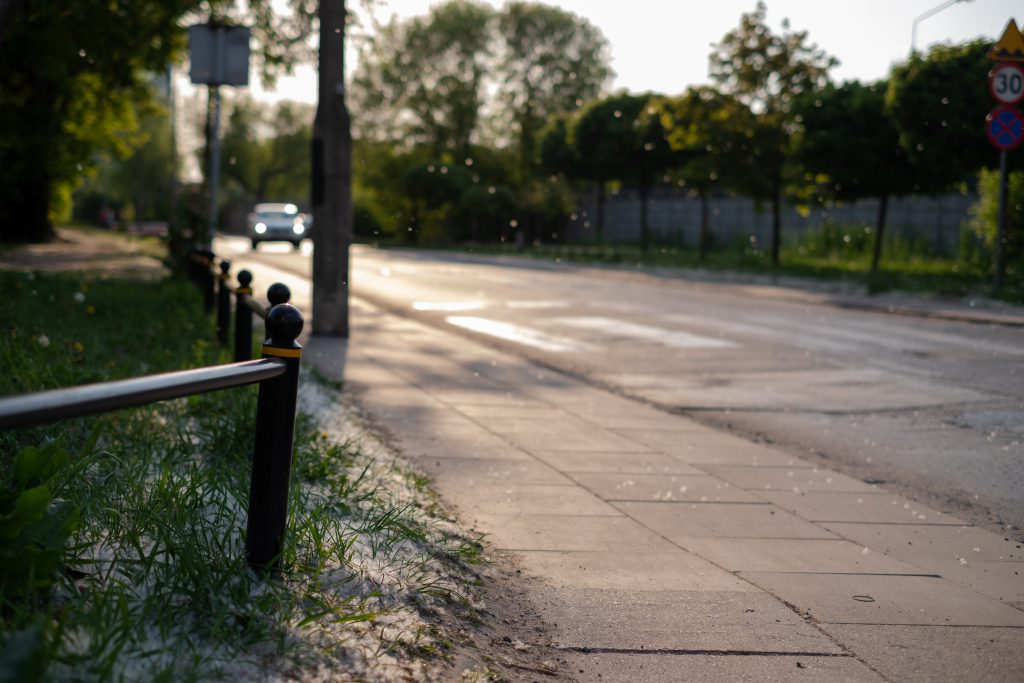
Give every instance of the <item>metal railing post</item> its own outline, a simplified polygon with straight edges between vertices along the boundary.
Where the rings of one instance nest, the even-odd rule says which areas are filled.
[[[201,286],[203,290],[204,298],[204,310],[208,312],[212,311],[214,307],[214,281],[215,277],[212,269],[216,255],[211,250],[205,249],[198,252],[203,264],[201,274]]]
[[[253,275],[247,270],[241,270],[237,276],[239,286],[235,291],[236,297],[235,310],[234,347],[234,361],[243,361],[251,359],[252,353],[252,336],[253,328],[252,319],[253,313],[247,305],[244,299],[252,294],[251,284]]]
[[[301,347],[296,341],[303,328],[303,318],[299,310],[288,304],[279,304],[269,312],[266,323],[268,337],[262,348],[263,357],[281,360],[287,368],[283,376],[274,380],[261,382],[257,407],[255,443],[252,466],[246,542],[248,564],[255,570],[266,573],[276,572],[279,567],[287,516]]]
[[[231,264],[229,260],[222,260],[219,264],[220,273],[217,278],[218,282],[217,291],[217,334],[218,342],[223,345],[227,345],[230,325],[230,297],[231,289],[229,283],[229,272]]]

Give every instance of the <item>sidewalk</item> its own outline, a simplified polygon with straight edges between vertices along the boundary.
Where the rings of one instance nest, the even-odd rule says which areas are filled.
[[[304,357],[331,375],[343,371],[346,387],[416,467],[433,477],[435,487],[463,521],[486,533],[494,549],[523,571],[517,590],[533,605],[537,620],[553,624],[551,634],[520,625],[524,647],[553,646],[560,656],[555,668],[563,677],[589,681],[756,680],[1019,680],[1024,662],[1024,553],[1018,544],[859,481],[814,466],[795,457],[614,396],[548,370],[356,301],[353,306],[353,335],[345,358],[339,342],[313,338]]]

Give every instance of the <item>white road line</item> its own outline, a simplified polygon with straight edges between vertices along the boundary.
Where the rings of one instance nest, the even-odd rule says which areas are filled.
[[[570,306],[567,301],[524,301],[511,300],[504,303],[507,308],[514,309],[545,309],[566,308]]]
[[[601,317],[579,317],[575,318],[561,318],[556,322],[579,328],[593,330],[616,336],[621,336],[650,341],[671,347],[693,349],[703,348],[712,349],[728,349],[739,348],[739,344],[725,339],[706,337],[678,330],[672,330]]]
[[[482,301],[442,302],[435,302],[417,301],[412,304],[413,309],[419,311],[437,311],[454,312],[478,310],[486,308],[486,304]]]
[[[597,350],[593,347],[564,337],[558,337],[530,328],[503,322],[476,317],[462,316],[449,316],[445,320],[450,324],[466,329],[537,348],[542,350],[559,353],[590,351]]]

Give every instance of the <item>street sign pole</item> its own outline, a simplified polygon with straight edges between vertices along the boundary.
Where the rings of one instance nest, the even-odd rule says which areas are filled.
[[[993,291],[997,297],[1000,293],[1003,283],[1006,233],[1008,188],[1008,151],[1004,148],[1000,153],[1000,181],[998,211],[997,230],[995,245]]]
[[[993,295],[998,296],[1002,288],[1004,278],[1008,192],[1008,152],[1019,147],[1024,139],[1024,116],[1014,107],[1024,99],[1024,37],[1012,18],[1007,24],[1000,38],[987,54],[987,58],[998,63],[988,73],[989,92],[999,105],[989,113],[986,119],[986,133],[990,141],[1000,152],[999,195],[994,260]]]

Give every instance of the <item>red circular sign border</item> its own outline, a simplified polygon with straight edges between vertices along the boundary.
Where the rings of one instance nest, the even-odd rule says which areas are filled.
[[[1024,116],[1014,107],[1007,105],[999,105],[993,109],[987,114],[985,130],[987,136],[991,144],[998,149],[1008,151],[1012,151],[1018,148],[1024,140]],[[1010,146],[1004,146],[998,143],[992,133],[990,124],[992,119],[999,113],[1006,111],[1012,112],[1017,119],[1021,122],[1022,128],[1021,136],[1017,138],[1016,142]]]
[[[1024,100],[1024,90],[1022,90],[1021,95],[1015,100],[1011,102],[1006,102],[1000,99],[995,93],[993,85],[997,72],[1005,68],[1011,68],[1015,70],[1020,74],[1022,79],[1024,79],[1024,66],[1015,62],[1010,62],[1004,61],[998,63],[989,70],[988,77],[988,89],[990,94],[995,101],[1001,105],[1012,107]]]

